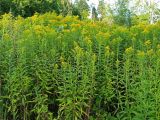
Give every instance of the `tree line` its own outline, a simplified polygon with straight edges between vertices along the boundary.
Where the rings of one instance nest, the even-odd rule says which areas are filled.
[[[5,13],[11,13],[15,16],[17,16],[19,15],[23,17],[28,17],[33,15],[37,12],[38,13],[43,13],[47,12],[52,11],[56,12],[58,14],[62,14],[63,16],[70,15],[78,15],[81,19],[84,15],[85,16],[89,14],[85,14],[89,12],[89,6],[86,1],[87,0],[77,0],[73,3],[72,4],[71,0],[0,0],[0,13],[1,15]]]
[[[88,0],[75,0],[74,2],[71,0],[0,0],[0,15],[4,14],[5,13],[11,13],[15,16],[19,15],[23,17],[28,17],[34,15],[36,12],[42,14],[48,12],[56,12],[58,15],[61,14],[64,16],[71,15],[79,16],[80,20],[85,19],[89,16],[94,20],[112,21],[117,24],[121,25],[132,26],[130,25],[135,24],[138,22],[146,21],[152,23],[160,19],[160,10],[158,6],[159,4],[153,0],[145,0],[147,1],[141,0],[115,0],[114,5],[112,5],[108,2],[106,2],[103,0],[99,0],[98,8],[97,6],[96,8],[94,4],[88,4]]]

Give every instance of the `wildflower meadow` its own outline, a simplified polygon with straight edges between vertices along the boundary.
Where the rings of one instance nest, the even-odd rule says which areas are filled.
[[[160,22],[152,24],[140,23],[131,27],[115,25],[116,24],[110,25],[104,22],[88,20],[79,20],[77,17],[69,16],[64,17],[51,12],[42,15],[36,14],[31,17],[23,18],[18,16],[14,17],[10,14],[4,14],[0,20],[0,120],[160,120]]]

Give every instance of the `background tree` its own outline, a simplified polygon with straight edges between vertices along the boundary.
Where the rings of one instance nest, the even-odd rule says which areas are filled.
[[[91,9],[92,7],[92,20],[98,20],[98,13],[96,8],[94,8],[96,7],[92,5]]]
[[[159,10],[160,1],[154,0],[134,0],[134,1],[132,0],[133,5],[132,9],[133,13],[137,16],[136,18],[138,22],[142,22],[143,21],[151,23],[151,24],[159,20],[160,18],[160,10],[159,12],[160,8]]]
[[[8,13],[11,12],[14,16],[21,15],[22,17],[26,17],[34,15],[34,13],[39,12],[37,13],[43,14],[43,13],[51,11],[51,12],[54,11],[58,14],[62,14],[63,16],[70,15],[78,15],[82,19],[87,18],[85,17],[89,16],[89,12],[90,10],[86,0],[77,0],[76,4],[73,4],[72,0],[0,0],[0,14]]]
[[[15,16],[20,15],[24,17],[32,16],[35,12],[42,13],[48,12],[50,11],[54,11],[58,14],[60,14],[62,7],[62,5],[60,1],[58,0],[35,0],[37,1],[29,0],[22,0],[24,1],[20,0],[1,0],[0,3],[0,14],[2,14],[10,12]]]
[[[155,0],[149,0],[146,2],[146,6],[145,7],[149,15],[149,22],[152,24],[157,21],[158,21],[158,20],[160,17],[159,7],[158,4],[159,6],[158,2],[160,1],[155,2]]]
[[[101,16],[102,21],[106,16],[106,8],[104,0],[100,0],[98,6],[98,14],[102,15]]]
[[[12,5],[12,0],[0,0],[0,15],[6,13],[8,13],[9,12]]]
[[[115,23],[119,24],[120,25],[132,26],[131,25],[131,12],[129,8],[129,0],[117,0],[116,4],[115,2],[116,9],[113,10],[114,18]]]
[[[70,0],[61,0],[61,3],[62,7],[61,12],[63,16],[70,15],[72,15],[73,5],[72,6],[72,1]]]
[[[89,15],[89,13],[90,9],[88,4],[86,0],[76,0],[74,4],[78,11],[79,11],[80,15],[80,19],[84,19],[88,17]]]

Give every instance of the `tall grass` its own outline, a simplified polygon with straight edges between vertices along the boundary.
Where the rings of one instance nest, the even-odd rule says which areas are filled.
[[[24,19],[20,17],[14,18],[8,14],[4,15],[0,22],[0,107],[0,119],[5,120],[82,120],[80,119],[89,120],[145,120],[147,119],[160,120],[160,106],[159,102],[160,96],[160,36],[159,34],[160,30],[159,23],[148,25],[141,24],[128,28],[114,25],[110,26],[102,22],[80,21],[75,17],[66,16],[68,17],[56,16],[53,12],[42,15],[37,14],[32,17]]]

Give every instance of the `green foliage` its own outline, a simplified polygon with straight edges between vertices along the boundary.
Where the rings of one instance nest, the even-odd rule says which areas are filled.
[[[9,12],[13,14],[14,16],[18,16],[19,15],[23,17],[28,17],[34,15],[36,13],[40,13],[53,12],[53,11],[57,13],[58,14],[62,14],[64,16],[69,15],[73,15],[77,16],[77,14],[80,18],[81,19],[87,18],[89,15],[89,6],[86,1],[87,0],[81,0],[74,3],[76,4],[71,3],[71,1],[69,0],[1,0],[0,3],[0,15],[4,14],[5,13],[9,13]]]
[[[107,14],[105,3],[104,0],[100,0],[98,6],[98,12],[101,16],[102,21],[106,16]]]
[[[131,25],[131,11],[129,9],[129,0],[118,0],[116,4],[116,10],[113,11],[115,23],[119,24],[120,25],[132,26]]]
[[[65,8],[63,7],[67,5],[66,4],[66,2],[63,4],[64,3],[58,0],[6,0],[8,1],[4,0],[1,0],[0,3],[0,14],[8,13],[11,12],[14,16],[18,16],[19,15],[25,17],[31,16],[35,14],[36,12],[39,13],[51,12],[52,11],[56,12],[57,14],[64,13],[65,15],[67,14],[66,10],[66,6]]]
[[[142,23],[149,23],[148,18],[149,18],[149,14],[144,14],[140,15],[136,16],[137,15],[132,16],[132,25],[136,25]]]
[[[89,6],[86,0],[76,0],[74,4],[75,4],[75,6],[79,12],[80,14],[80,18],[83,19],[87,18],[89,15],[89,10],[90,12],[89,7]]]
[[[97,10],[93,5],[92,10],[92,18],[93,20],[97,20],[98,18],[98,14]]]
[[[160,45],[160,23],[150,25],[143,23],[131,27],[117,26],[118,25],[109,26],[103,22],[83,21],[78,20],[77,17],[68,16],[64,17],[61,15],[58,16],[54,13],[47,13],[43,15],[36,14],[33,16],[25,19],[20,17],[14,18],[9,14],[5,14],[0,21],[0,96],[0,119],[5,120],[28,120],[32,119],[37,120],[77,120],[81,119],[88,120],[144,120],[148,119],[155,120],[160,120]]]

